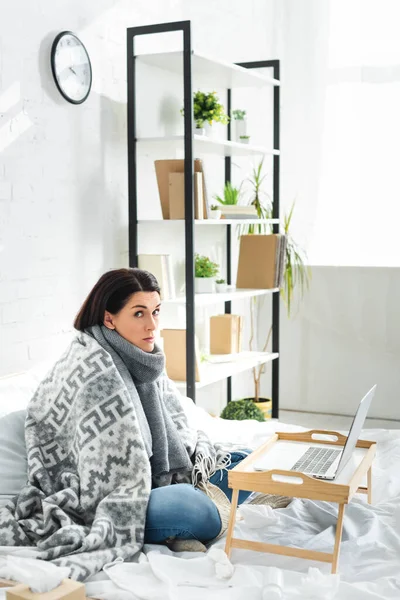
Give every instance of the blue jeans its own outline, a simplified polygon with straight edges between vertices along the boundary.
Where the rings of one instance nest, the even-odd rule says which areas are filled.
[[[145,532],[145,543],[151,543],[155,544],[164,542],[167,538],[174,537],[178,539],[196,539],[202,542],[206,542],[216,537],[221,529],[221,520],[215,504],[205,493],[188,484],[174,484],[169,486],[152,489],[150,496],[147,510]],[[225,469],[218,470],[210,479],[211,483],[219,487],[231,501],[232,491],[228,486],[228,475],[227,470],[234,469],[252,450],[231,452],[231,465]],[[239,505],[252,493],[247,491],[239,491]]]

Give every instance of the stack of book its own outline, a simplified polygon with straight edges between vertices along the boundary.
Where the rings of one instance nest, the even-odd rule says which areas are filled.
[[[185,218],[184,170],[184,159],[155,160],[155,168],[160,200],[163,219],[181,220]],[[199,159],[195,159],[193,167],[194,173],[194,178],[195,218],[200,220],[208,218],[209,206],[208,208],[203,162]]]
[[[221,218],[230,219],[256,219],[258,215],[257,214],[256,207],[251,205],[247,206],[237,205],[229,205],[217,204],[218,208],[221,210],[222,214]]]
[[[254,234],[241,236],[236,286],[237,288],[248,289],[265,289],[280,288],[282,284],[285,266],[285,259],[287,240],[286,235],[276,234],[268,235]]]
[[[166,254],[140,254],[138,257],[138,267],[151,273],[155,276],[161,289],[161,300],[167,300],[174,299],[176,296],[172,265],[171,256]]]

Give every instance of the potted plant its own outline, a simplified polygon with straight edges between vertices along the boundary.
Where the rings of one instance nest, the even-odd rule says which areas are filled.
[[[193,94],[193,114],[197,134],[208,135],[212,134],[212,123],[217,122],[227,125],[230,119],[229,118],[215,91],[208,93],[198,91]],[[183,116],[184,110],[182,107],[181,113]]]
[[[250,136],[246,135],[242,135],[239,137],[239,141],[242,143],[248,144],[250,140]]]
[[[219,269],[218,265],[212,261],[209,257],[197,254],[196,252],[195,257],[195,293],[213,293],[215,290],[215,278],[218,273]]]
[[[228,403],[221,413],[220,417],[224,419],[231,420],[244,420],[251,419],[256,420],[261,422],[265,421],[264,414],[251,400],[247,399],[242,399]]]
[[[218,293],[225,293],[227,290],[227,284],[225,280],[226,279],[218,279],[215,281],[216,287],[217,294]]]
[[[210,210],[209,218],[214,219],[220,219],[222,214],[222,212],[218,205],[211,205]]]
[[[241,138],[246,137],[247,133],[247,126],[246,111],[241,109],[236,109],[232,111],[232,115],[235,122],[235,131],[236,141],[242,141]]]
[[[262,189],[262,187],[267,175],[263,173],[263,167],[264,159],[262,159],[257,166],[253,168],[251,177],[247,179],[251,186],[251,192],[250,205],[256,210],[256,216],[260,219],[272,219],[271,197]],[[243,225],[239,229],[239,236],[241,235],[257,233],[268,233],[270,230],[270,225],[263,223],[258,224]]]
[[[224,189],[223,196],[215,195],[214,198],[221,206],[222,215],[226,218],[240,218],[242,219],[247,217],[254,218],[258,217],[254,208],[254,207],[242,205],[238,205],[242,196],[241,193],[241,186],[238,188],[232,185],[229,181],[225,184]]]
[[[303,297],[305,292],[309,286],[311,278],[311,272],[309,267],[305,265],[306,254],[293,239],[290,233],[290,226],[294,209],[294,202],[291,208],[289,214],[284,216],[283,223],[283,232],[287,238],[287,242],[284,260],[284,264],[283,285],[280,292],[286,307],[288,317],[291,318],[293,301],[295,292],[298,291],[300,301]],[[272,399],[260,397],[260,385],[261,375],[265,372],[266,363],[257,367],[253,368],[254,390],[254,397],[250,398],[263,412],[268,419],[271,415],[272,407]],[[254,328],[254,311],[257,301],[256,296],[252,301],[250,315],[251,335],[249,345],[250,350],[253,350]],[[272,335],[272,325],[268,332],[267,337],[262,352],[266,352]]]

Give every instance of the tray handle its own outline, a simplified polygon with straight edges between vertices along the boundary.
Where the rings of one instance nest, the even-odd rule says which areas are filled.
[[[328,430],[318,429],[314,429],[308,431],[296,433],[278,432],[279,439],[284,439],[289,440],[306,442],[315,443],[322,443],[334,445],[338,445],[342,446],[347,442],[347,437],[338,432]],[[324,439],[324,436],[330,436],[335,439],[329,440]]]

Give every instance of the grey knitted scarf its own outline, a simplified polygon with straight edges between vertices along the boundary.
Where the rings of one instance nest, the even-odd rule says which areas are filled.
[[[109,329],[104,326],[97,325],[86,330],[111,356],[128,390],[137,413],[147,453],[150,459],[153,482],[162,480],[162,476],[191,471],[193,467],[192,461],[163,401],[160,381],[164,375],[165,365],[165,358],[163,352],[155,345],[153,352],[145,352],[129,342],[115,331]]]

